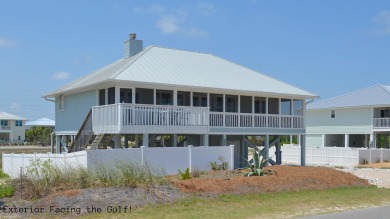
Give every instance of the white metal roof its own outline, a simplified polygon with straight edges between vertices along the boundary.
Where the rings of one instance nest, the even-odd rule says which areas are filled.
[[[0,112],[0,120],[26,120],[26,119],[12,114],[4,112]]]
[[[124,81],[179,86],[242,91],[282,94],[298,96],[308,98],[318,97],[316,95],[273,78],[210,54],[172,49],[153,46],[149,46],[136,55],[127,59],[122,59],[94,72],[63,87],[46,95],[46,97],[52,97],[75,89],[79,89],[107,81]]]
[[[31,121],[26,123],[26,126],[55,126],[55,121],[47,118],[42,118],[37,120]]]
[[[357,107],[380,106],[386,106],[386,105],[390,106],[390,86],[382,85],[377,85],[359,90],[342,95],[332,98],[307,105],[307,110],[315,110],[335,108],[344,108]]]

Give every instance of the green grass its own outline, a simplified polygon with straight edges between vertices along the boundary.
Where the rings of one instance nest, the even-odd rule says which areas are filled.
[[[13,153],[17,154],[26,153],[26,154],[31,153],[29,154],[36,153],[45,153],[50,152],[50,147],[41,147],[43,148],[38,148],[20,149],[0,149],[0,170],[2,167],[2,153],[6,153],[8,154]],[[6,147],[5,145],[4,147]]]
[[[139,209],[133,210],[131,214],[116,214],[115,217],[120,218],[218,218],[277,218],[296,217],[316,214],[336,211],[342,209],[352,209],[362,207],[376,206],[390,203],[388,198],[390,194],[390,189],[385,189],[373,187],[353,187],[351,188],[342,188],[318,191],[284,192],[280,193],[266,194],[230,195],[224,195],[214,198],[189,197],[177,202],[146,207]],[[95,218],[97,215],[99,218],[112,217],[112,214],[104,213],[106,214],[97,214],[86,215],[82,218]]]

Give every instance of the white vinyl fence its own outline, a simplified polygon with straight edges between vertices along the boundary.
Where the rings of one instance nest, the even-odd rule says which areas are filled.
[[[120,162],[124,162],[128,161],[133,163],[147,165],[153,171],[157,173],[169,174],[169,175],[178,173],[179,168],[182,171],[188,168],[192,170],[196,169],[201,171],[206,170],[210,170],[209,163],[215,161],[219,162],[218,158],[223,157],[224,161],[228,162],[230,171],[234,166],[234,145],[229,146],[203,146],[195,147],[191,146],[185,147],[159,148],[151,148],[142,146],[141,148],[121,149],[93,150],[89,150],[65,154],[53,154],[49,153],[45,154],[3,154],[2,165],[3,172],[15,178],[20,176],[20,167],[24,172],[34,159],[39,159],[45,161],[50,159],[53,164],[61,168],[70,168],[85,167],[92,171],[102,167],[113,167]]]
[[[306,148],[306,165],[313,165],[352,166],[367,163],[376,163],[381,162],[390,161],[390,149],[370,149],[340,148]],[[283,146],[281,150],[282,150],[282,164],[300,164],[301,158],[301,146]],[[270,156],[273,156],[275,152],[275,148],[273,146],[270,150]]]

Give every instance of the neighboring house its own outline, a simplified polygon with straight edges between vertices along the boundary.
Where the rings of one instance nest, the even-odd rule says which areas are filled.
[[[0,143],[2,143],[7,142],[5,143],[14,142],[23,142],[25,139],[25,129],[26,129],[25,125],[26,119],[23,118],[15,115],[4,112],[0,112]]]
[[[307,128],[306,126],[307,136],[306,143],[308,147],[380,147],[389,148],[390,140],[390,86],[382,85],[376,85],[329,99],[307,105]]]
[[[141,40],[135,39],[135,34],[131,34],[130,39],[124,42],[124,57],[119,60],[44,96],[48,100],[55,101],[55,112],[57,144],[57,152],[64,150],[76,151],[84,150],[87,145],[103,147],[111,138],[115,140],[115,147],[119,147],[122,140],[127,148],[128,138],[135,139],[136,145],[153,146],[160,146],[161,136],[170,136],[170,143],[164,146],[177,146],[190,145],[199,146],[236,144],[237,157],[247,157],[247,148],[244,137],[249,136],[264,136],[265,146],[269,146],[271,140],[281,135],[298,136],[302,139],[305,134],[305,100],[315,98],[316,95],[260,73],[210,54],[151,46],[144,48]],[[74,143],[68,145],[69,140]]]

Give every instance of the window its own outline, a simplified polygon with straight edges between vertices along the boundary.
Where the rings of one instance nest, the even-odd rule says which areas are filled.
[[[331,118],[335,118],[335,110],[331,110]]]
[[[8,126],[8,121],[6,120],[1,120],[1,126]]]
[[[65,110],[64,109],[64,95],[60,95],[58,101],[58,109],[61,111]]]
[[[112,88],[108,88],[108,104],[115,104],[115,87],[110,87]]]
[[[101,89],[100,91],[99,89],[99,105],[105,105],[105,89]]]
[[[23,122],[20,120],[16,120],[15,122],[15,126],[20,127],[24,126],[23,125]]]
[[[381,110],[381,118],[385,118],[390,117],[390,110]]]
[[[120,90],[120,103],[132,103],[132,89],[128,89],[122,88]]]

